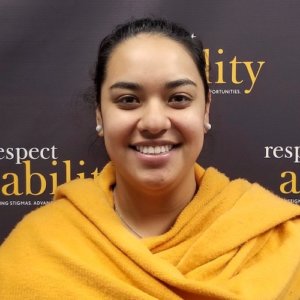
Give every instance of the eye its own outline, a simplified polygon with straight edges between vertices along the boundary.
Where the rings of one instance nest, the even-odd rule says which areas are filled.
[[[133,109],[139,106],[140,102],[139,99],[134,96],[129,95],[125,95],[117,99],[116,102],[119,107],[123,109]]]
[[[176,108],[184,108],[190,105],[190,104],[192,100],[189,96],[181,94],[175,94],[177,95],[172,95],[169,99],[168,103],[173,107]]]

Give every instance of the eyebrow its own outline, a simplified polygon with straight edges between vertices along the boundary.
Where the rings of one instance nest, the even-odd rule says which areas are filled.
[[[136,90],[140,90],[142,89],[141,85],[140,85],[136,83],[131,82],[127,82],[121,81],[122,82],[118,82],[114,83],[111,87],[110,85],[110,89],[116,89],[114,88],[125,89]]]
[[[192,85],[197,87],[197,84],[193,81],[189,79],[180,79],[172,81],[171,81],[167,83],[166,83],[165,87],[169,89],[175,88],[181,86],[188,85]]]
[[[139,83],[121,81],[114,83],[111,87],[110,85],[110,89],[128,89],[136,91],[142,89],[142,87]],[[188,85],[192,85],[197,87],[197,84],[193,81],[189,79],[179,79],[177,80],[171,81],[166,83],[165,86],[168,89],[172,89],[181,86]]]

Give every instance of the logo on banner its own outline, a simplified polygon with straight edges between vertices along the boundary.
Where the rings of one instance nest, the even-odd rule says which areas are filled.
[[[225,59],[223,55],[224,53],[224,49],[220,48],[215,52],[213,52],[209,49],[204,49],[205,56],[207,68],[207,75],[208,81],[213,87],[210,89],[212,94],[228,94],[232,95],[237,94],[250,94],[253,90],[261,75],[263,67],[266,62],[267,61],[261,60],[256,61],[252,60],[244,60],[240,59],[235,55],[229,59]],[[213,76],[211,75],[213,69]]]
[[[16,197],[27,197],[41,196],[45,194],[53,195],[58,185],[68,182],[76,178],[86,179],[86,174],[83,172],[76,172],[75,169],[78,169],[78,166],[85,166],[85,161],[81,160],[76,164],[74,165],[71,160],[66,160],[60,161],[57,152],[58,148],[54,146],[39,148],[35,147],[31,148],[18,147],[14,148],[0,148],[0,160],[12,160],[18,169],[17,172],[7,172],[3,174],[0,179],[0,206],[8,205],[13,206],[38,205],[44,205],[50,201],[25,200],[25,201],[16,200]],[[43,172],[39,172],[34,166],[34,160],[48,160],[53,171],[46,174]],[[98,168],[97,168],[87,176],[96,178],[99,172]],[[61,172],[57,171],[56,167],[60,167]],[[12,200],[5,200],[7,199],[14,199]]]
[[[300,204],[300,198],[294,198],[296,196],[300,197],[300,181],[299,177],[295,171],[290,170],[286,170],[281,172],[280,177],[283,179],[279,187],[280,192],[285,196],[290,197],[294,197],[287,200],[289,200],[297,204]],[[265,146],[265,154],[264,159],[285,159],[292,160],[293,163],[298,164],[300,163],[300,146],[275,146]]]

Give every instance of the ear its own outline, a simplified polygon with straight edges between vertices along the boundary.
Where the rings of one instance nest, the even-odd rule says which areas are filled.
[[[101,125],[102,127],[102,118],[100,110],[100,108],[98,105],[95,112],[96,112],[96,123],[97,125]]]
[[[100,108],[100,106],[97,106],[95,113],[96,111],[96,123],[97,125],[101,125],[102,129],[98,133],[99,136],[103,136],[103,126],[101,113]]]
[[[211,99],[211,93],[209,92],[208,96],[208,100],[205,104],[204,120],[204,124],[210,124],[210,120],[209,122],[210,118],[209,115],[210,111]],[[205,133],[207,133],[207,129],[205,129]]]

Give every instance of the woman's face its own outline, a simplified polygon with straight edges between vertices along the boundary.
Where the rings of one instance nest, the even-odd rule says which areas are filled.
[[[116,168],[117,180],[122,180],[133,187],[138,186],[142,188],[155,190],[176,186],[189,176],[193,176],[194,170],[193,166],[203,146],[204,132],[204,123],[208,121],[209,104],[205,104],[205,97],[203,84],[195,64],[187,50],[179,43],[168,38],[152,34],[140,34],[121,43],[114,49],[107,65],[107,74],[101,90],[101,112],[97,109],[97,122],[103,125],[104,138],[107,151]]]

